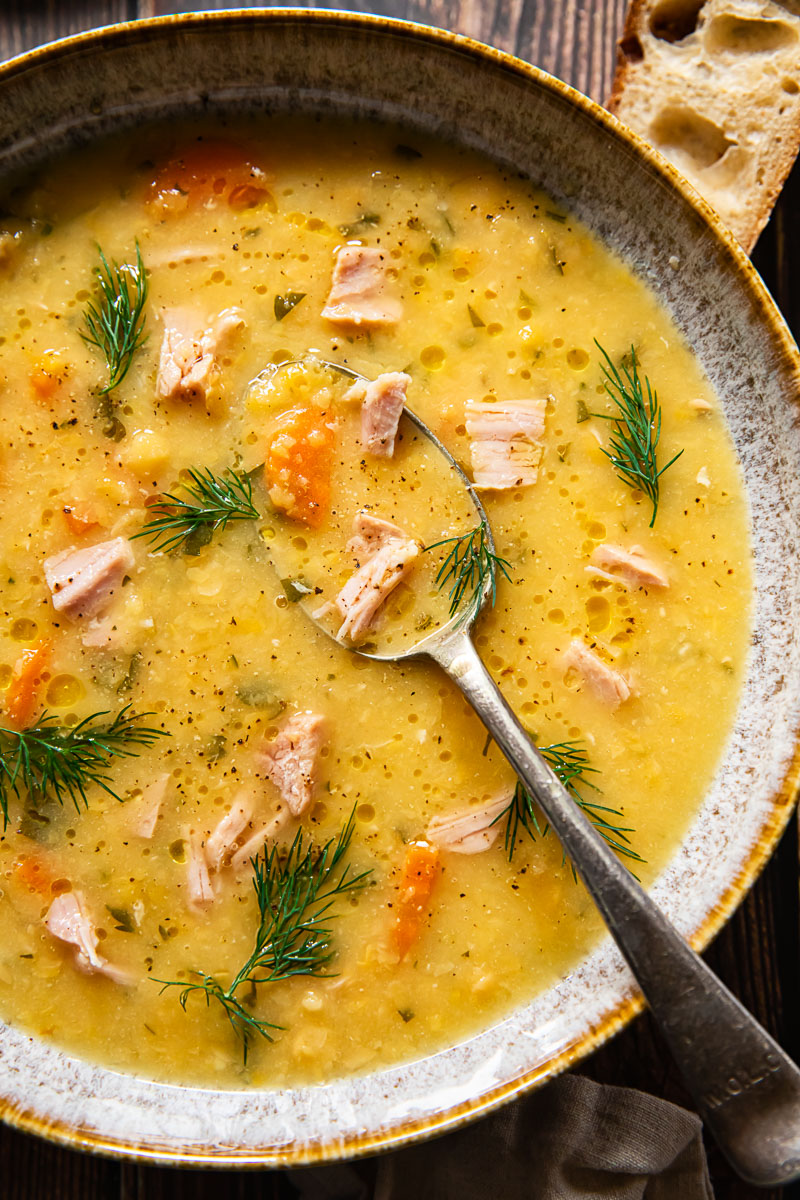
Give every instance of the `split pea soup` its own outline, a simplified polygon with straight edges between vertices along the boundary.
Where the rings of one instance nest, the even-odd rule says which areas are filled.
[[[376,663],[352,651],[439,627],[471,594],[470,570],[495,572],[496,602],[475,624],[475,642],[493,677],[543,753],[645,886],[667,865],[698,809],[729,737],[747,654],[752,586],[747,499],[721,406],[692,351],[645,283],[536,184],[467,151],[387,126],[279,118],[143,128],[53,162],[7,190],[0,229],[2,764],[0,859],[0,1016],[77,1056],[159,1080],[230,1088],[288,1086],[362,1073],[434,1052],[494,1023],[576,968],[602,937],[601,919],[475,714],[439,670],[427,662]],[[488,558],[470,502],[443,483],[405,425],[402,402],[433,429],[478,487],[495,539],[497,560]],[[661,429],[654,455],[626,476],[620,404],[632,403],[641,431]],[[365,376],[378,390],[353,394],[318,363],[332,361]]]

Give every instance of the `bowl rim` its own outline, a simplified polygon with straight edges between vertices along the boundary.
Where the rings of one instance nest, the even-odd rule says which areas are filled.
[[[698,214],[735,267],[740,282],[759,311],[784,369],[800,381],[800,353],[784,318],[747,254],[716,212],[680,172],[649,143],[593,99],[535,65],[471,37],[417,22],[349,11],[302,8],[233,8],[145,18],[101,26],[34,47],[0,64],[0,85],[27,71],[87,50],[140,43],[170,27],[188,30],[311,23],[317,26],[389,33],[413,42],[451,49],[473,60],[489,63],[558,96],[600,125],[606,135],[644,162]],[[98,1133],[18,1107],[0,1096],[0,1119],[22,1132],[36,1134],[64,1147],[84,1150],[118,1159],[183,1167],[258,1168],[332,1162],[401,1148],[421,1138],[445,1134],[495,1110],[581,1061],[632,1020],[645,1006],[640,993],[622,999],[574,1043],[522,1075],[432,1117],[406,1118],[400,1127],[375,1134],[363,1134],[340,1143],[316,1143],[300,1148],[237,1153],[212,1147],[171,1152]],[[800,786],[800,726],[794,730],[793,750],[779,787],[773,793],[771,809],[745,861],[709,913],[687,939],[697,953],[705,949],[746,896],[774,850],[792,814]]]

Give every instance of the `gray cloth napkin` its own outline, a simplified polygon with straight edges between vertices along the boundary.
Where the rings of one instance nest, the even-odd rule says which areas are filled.
[[[453,1133],[379,1158],[374,1190],[359,1177],[357,1165],[293,1173],[292,1182],[305,1200],[326,1200],[337,1196],[345,1200],[380,1200],[713,1200],[702,1140],[700,1117],[672,1104],[632,1089],[604,1086],[579,1076],[564,1076],[494,1114]]]

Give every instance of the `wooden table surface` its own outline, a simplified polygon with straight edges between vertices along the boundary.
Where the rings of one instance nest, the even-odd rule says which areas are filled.
[[[623,22],[626,0],[387,0],[376,4],[355,0],[350,9],[416,20],[466,34],[516,54],[562,78],[601,102],[607,94],[613,70],[615,42]],[[134,1166],[64,1150],[0,1125],[0,1200],[179,1200],[219,1196],[241,1199],[281,1200],[299,1195],[313,1196],[313,1180],[284,1172],[206,1172]],[[744,903],[707,953],[707,960],[731,989],[795,1058],[800,1058],[800,913],[797,824],[792,821],[775,855]],[[7,58],[42,42],[111,22],[190,10],[193,6],[169,0],[4,0],[0,7],[0,58]],[[598,1081],[639,1088],[692,1108],[657,1032],[646,1014],[582,1064],[580,1071]],[[795,170],[753,257],[797,338],[800,332],[800,224],[794,219],[800,198],[800,170]],[[800,1198],[800,1186],[761,1192],[737,1180],[710,1144],[709,1159],[717,1200],[741,1200],[746,1197]],[[352,1169],[370,1187],[375,1165],[365,1160]],[[345,1],[306,5],[330,9],[347,6]],[[204,6],[215,9],[234,6],[221,0]]]

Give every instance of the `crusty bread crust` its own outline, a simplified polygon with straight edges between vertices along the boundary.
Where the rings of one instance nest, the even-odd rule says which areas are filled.
[[[631,0],[618,48],[616,73],[607,107],[669,158],[719,213],[749,253],[756,242],[800,147],[800,0],[760,0]]]

